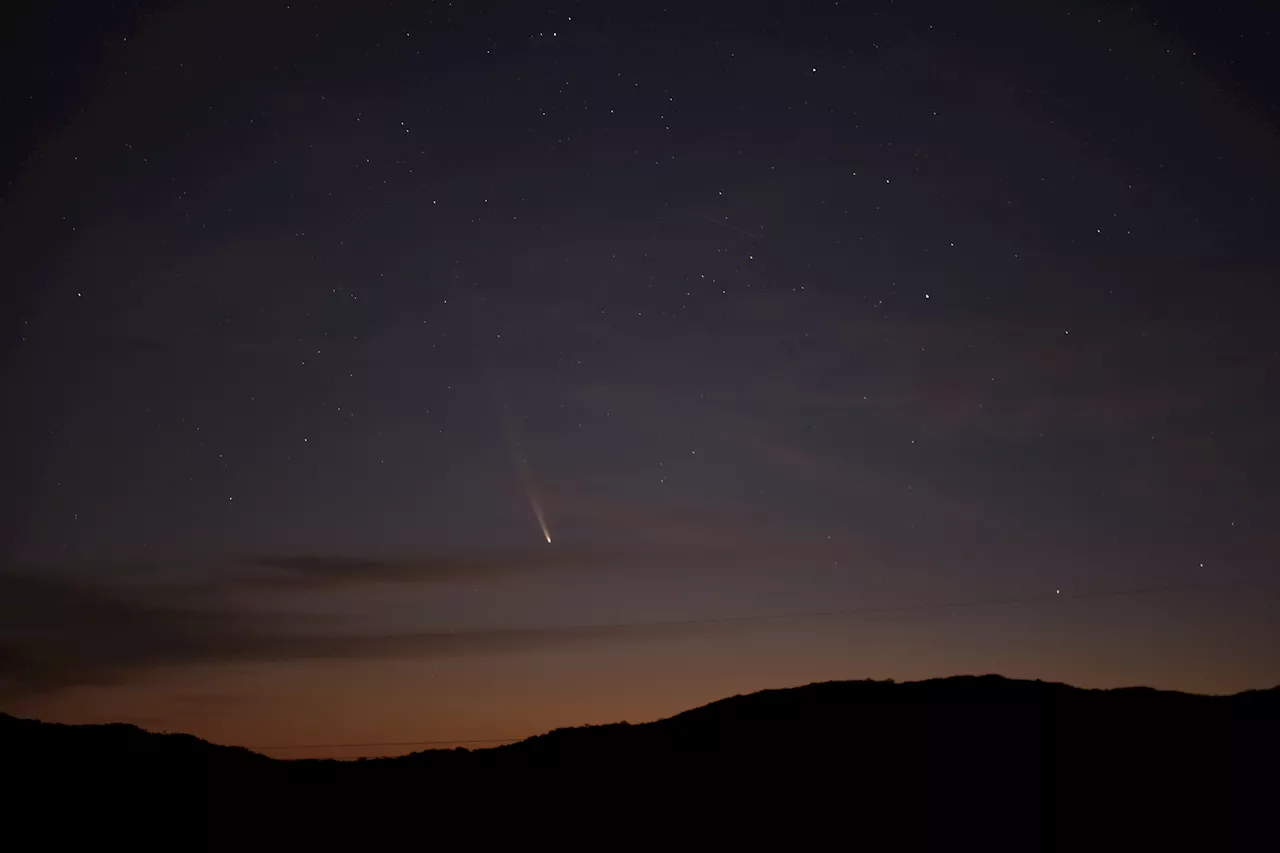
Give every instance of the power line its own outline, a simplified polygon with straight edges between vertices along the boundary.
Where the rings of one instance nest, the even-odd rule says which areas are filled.
[[[246,749],[265,751],[278,750],[379,747],[455,745],[489,743],[507,743],[523,740],[523,736],[507,738],[434,740],[416,741],[350,743],[338,744],[298,744],[267,746],[251,746]]]

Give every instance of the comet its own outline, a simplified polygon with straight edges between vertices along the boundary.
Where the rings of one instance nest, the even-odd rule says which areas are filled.
[[[549,545],[552,541],[545,515],[527,460],[522,454],[518,438],[513,425],[508,417],[509,430],[508,435],[513,455],[516,461],[520,474],[522,485],[531,508],[543,535]]]
[[[550,544],[552,540],[542,509],[536,498],[536,496],[531,490],[528,494],[531,505],[544,536],[547,543]]]
[[[552,538],[540,497],[537,490],[532,472],[523,451],[515,423],[511,416],[495,375],[493,385],[504,424],[508,446],[520,477],[521,485],[540,529],[547,543],[552,543]]]

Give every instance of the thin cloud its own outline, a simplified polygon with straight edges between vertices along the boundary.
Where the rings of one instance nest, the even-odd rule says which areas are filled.
[[[249,626],[236,614],[150,601],[70,581],[0,574],[0,696],[39,692],[73,685],[110,683],[137,668],[233,658],[245,652]]]
[[[817,381],[795,376],[773,389],[771,396],[781,406],[820,413],[861,412],[932,435],[1018,438],[1047,433],[1121,434],[1157,430],[1179,419],[1200,415],[1258,394],[1274,376],[1274,369],[1232,342],[1183,318],[1154,322],[1126,313],[1043,315],[1013,312],[977,315],[947,324],[907,318],[858,321],[843,330],[857,359],[876,366],[874,371],[854,371],[855,379]]]
[[[229,594],[262,589],[286,592],[302,592],[383,584],[429,584],[468,583],[562,572],[578,572],[622,568],[644,568],[656,565],[695,564],[710,567],[736,563],[748,556],[755,558],[768,551],[765,541],[747,535],[753,519],[726,513],[665,511],[632,502],[582,499],[575,503],[566,498],[557,507],[577,524],[589,524],[597,533],[604,528],[628,541],[613,548],[546,546],[536,549],[475,554],[441,555],[399,560],[313,554],[251,554],[235,556],[212,586]]]
[[[350,634],[310,621],[291,621],[277,614],[248,614],[213,603],[201,609],[134,592],[130,594],[71,582],[0,574],[0,698],[45,693],[75,686],[117,683],[155,667],[229,663],[484,654],[526,651],[573,643],[670,638],[708,630],[708,625],[693,623],[527,627],[518,629],[384,634]]]
[[[300,553],[290,554],[259,553],[234,555],[231,559],[234,584],[283,588],[320,588],[348,585],[380,583],[441,583],[479,580],[533,572],[550,572],[560,570],[577,570],[607,563],[611,557],[604,553],[562,548],[544,548],[483,554],[433,555],[412,558],[394,559]]]

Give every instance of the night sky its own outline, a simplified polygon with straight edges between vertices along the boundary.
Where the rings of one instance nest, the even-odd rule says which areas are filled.
[[[1266,4],[982,2],[607,3],[543,6],[521,3],[43,3],[13,13],[3,49],[2,345],[0,708],[67,723],[118,720],[254,747],[311,746],[274,755],[404,753],[420,742],[515,738],[566,725],[655,718],[737,692],[844,678],[917,678],[987,672],[1081,684],[1230,692],[1280,684],[1280,452],[1280,284],[1277,12]]]

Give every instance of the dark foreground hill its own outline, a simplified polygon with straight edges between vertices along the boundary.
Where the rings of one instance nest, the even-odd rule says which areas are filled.
[[[1280,688],[1217,698],[1135,688],[1103,691],[985,676],[914,682],[833,682],[733,697],[653,723],[564,729],[492,750],[429,750],[404,757],[360,762],[280,761],[187,736],[150,734],[130,726],[62,726],[0,716],[0,763],[7,781],[5,837],[31,840],[17,849],[61,849],[84,843],[187,849],[390,849],[464,846],[486,849],[507,841],[524,847],[671,848],[776,843],[789,848],[942,849],[1270,849],[1280,814]]]

